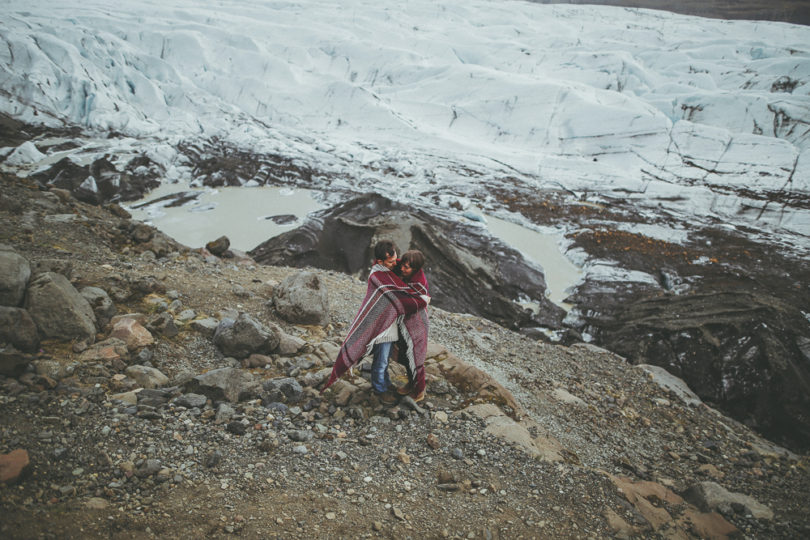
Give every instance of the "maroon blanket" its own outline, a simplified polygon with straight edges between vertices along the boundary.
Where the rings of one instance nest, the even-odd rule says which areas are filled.
[[[419,295],[427,295],[426,281],[423,273],[415,275],[411,283],[405,284],[391,271],[381,265],[375,265],[369,277],[367,293],[342,345],[334,365],[329,379],[321,391],[322,392],[371,351],[374,339],[394,323],[397,323],[400,336],[406,345],[404,353],[411,373],[423,373],[429,324],[426,308],[427,302]]]

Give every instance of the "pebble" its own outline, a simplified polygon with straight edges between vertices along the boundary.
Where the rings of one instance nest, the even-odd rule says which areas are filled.
[[[455,459],[460,460],[464,458],[464,454],[462,450],[459,448],[455,448],[451,450],[451,456]]]
[[[294,447],[293,448],[293,453],[301,455],[304,455],[308,453],[308,448],[304,445],[298,445]]]

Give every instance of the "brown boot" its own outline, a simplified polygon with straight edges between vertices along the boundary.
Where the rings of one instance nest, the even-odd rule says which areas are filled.
[[[415,401],[413,402],[419,402],[423,400],[425,396],[425,390],[427,389],[422,389],[421,392],[416,392],[415,390],[410,393],[410,397]]]
[[[408,395],[412,392],[413,388],[413,384],[409,382],[409,383],[403,386],[397,388],[397,392],[398,394],[403,396]]]

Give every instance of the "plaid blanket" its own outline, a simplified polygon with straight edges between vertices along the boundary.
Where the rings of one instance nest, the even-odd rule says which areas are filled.
[[[321,390],[322,393],[333,383],[365,356],[371,353],[374,339],[396,321],[404,346],[400,353],[400,361],[407,362],[409,373],[422,374],[422,389],[424,385],[424,363],[427,346],[429,323],[426,310],[427,302],[420,296],[428,294],[426,279],[421,270],[406,284],[395,274],[382,265],[374,265],[368,280],[367,293],[342,345],[328,381]]]

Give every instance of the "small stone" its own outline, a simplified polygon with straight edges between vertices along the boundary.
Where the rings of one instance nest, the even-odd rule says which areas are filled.
[[[440,447],[440,443],[438,437],[434,434],[432,433],[427,435],[427,443],[430,447],[434,449],[438,449]]]
[[[22,449],[18,449],[6,454],[0,456],[0,484],[12,484],[18,481],[30,463],[27,451]]]
[[[92,497],[86,501],[84,505],[86,509],[99,510],[103,510],[109,507],[109,502],[102,498],[96,497]]]
[[[326,519],[328,520],[332,520],[336,519],[336,514],[333,512],[327,512],[325,515]]]
[[[406,453],[404,449],[401,449],[398,454],[397,458],[404,464],[410,464],[411,460],[410,456]]]
[[[293,447],[293,453],[301,455],[304,455],[308,453],[308,448],[304,445],[300,445]]]
[[[378,521],[376,521],[372,524],[372,528],[375,532],[379,532],[382,531],[383,526],[382,522]]]
[[[446,412],[444,411],[438,411],[434,413],[434,417],[438,422],[443,423],[447,423],[448,421],[448,416]]]
[[[464,456],[463,451],[459,448],[455,448],[451,450],[451,456],[455,459],[460,460],[464,458]]]
[[[403,512],[397,507],[392,507],[392,513],[394,516],[396,518],[403,521],[405,520],[405,516]]]

